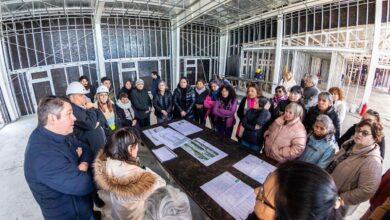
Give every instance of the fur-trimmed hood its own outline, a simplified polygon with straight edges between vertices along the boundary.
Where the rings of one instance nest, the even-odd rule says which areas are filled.
[[[156,186],[165,185],[165,181],[151,170],[143,169],[138,166],[129,164],[125,162],[114,160],[104,155],[102,151],[100,151],[95,160],[94,165],[95,173],[94,175],[96,183],[103,189],[114,194],[119,197],[124,197],[128,198],[132,197],[136,197],[140,198],[145,197],[155,190]]]

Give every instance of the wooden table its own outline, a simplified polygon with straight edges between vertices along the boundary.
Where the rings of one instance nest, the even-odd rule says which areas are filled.
[[[234,168],[233,167],[234,164],[250,154],[254,155],[272,164],[276,164],[276,162],[259,154],[254,154],[250,151],[244,148],[237,142],[222,136],[210,129],[195,123],[191,122],[204,130],[187,136],[192,139],[199,137],[213,145],[229,155],[207,167],[205,166],[181,148],[177,148],[173,150],[178,156],[178,157],[161,164],[162,166],[182,189],[189,196],[194,200],[211,219],[233,219],[233,218],[199,187],[208,182],[224,172],[227,171],[253,188],[257,187],[261,184],[257,182]],[[142,132],[142,141],[146,147],[150,150],[158,148]],[[168,123],[162,123],[141,129],[145,130],[159,126],[168,127]],[[173,120],[169,122],[170,123],[178,120]]]

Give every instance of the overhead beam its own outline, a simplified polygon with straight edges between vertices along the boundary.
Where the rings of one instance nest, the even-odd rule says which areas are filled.
[[[269,18],[274,17],[280,14],[284,14],[296,11],[303,9],[309,8],[314,6],[321,5],[333,2],[336,0],[307,0],[305,1],[304,1],[293,4],[280,8],[266,12],[259,14],[261,15],[256,15],[246,19],[240,20],[236,23],[227,26],[226,28],[227,30],[231,30],[242,26],[254,23],[258,21],[264,20]]]
[[[176,16],[172,21],[172,29],[180,28],[186,24],[190,23],[196,19],[200,17],[209,13],[222,5],[223,5],[230,2],[232,0],[216,0],[212,1],[206,0],[200,0],[191,6],[191,7],[187,8]]]

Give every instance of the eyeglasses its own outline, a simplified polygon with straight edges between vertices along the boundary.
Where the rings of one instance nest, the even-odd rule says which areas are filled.
[[[264,188],[265,187],[261,186],[259,187],[259,191],[256,197],[256,200],[261,202],[265,205],[274,210],[276,210],[276,208],[267,200],[265,196]]]
[[[355,130],[355,134],[359,134],[358,133],[362,134],[363,138],[364,137],[371,135],[371,133],[367,131],[360,128],[356,128]]]

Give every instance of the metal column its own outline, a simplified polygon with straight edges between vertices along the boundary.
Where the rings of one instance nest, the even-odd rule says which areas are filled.
[[[172,75],[172,83],[171,88],[176,88],[177,83],[178,84],[180,76],[180,28],[176,28],[172,30],[171,31],[171,40],[172,38],[171,47],[171,57]]]
[[[375,3],[375,18],[374,31],[372,49],[372,54],[369,67],[367,80],[362,100],[362,104],[367,103],[370,97],[374,81],[376,69],[378,64],[379,56],[378,51],[379,53],[378,45],[379,47],[380,37],[381,20],[382,14],[382,0],[376,0]]]
[[[95,44],[95,48],[96,56],[98,76],[102,77],[106,76],[105,67],[105,63],[104,52],[102,43],[101,24],[101,15],[104,8],[104,2],[98,1],[97,1],[95,9],[94,22],[94,27]]]
[[[228,42],[229,32],[227,31],[225,31],[223,35],[220,36],[220,40],[219,57],[219,75],[220,77],[224,77],[225,76],[226,66],[227,50],[228,46]]]
[[[4,99],[8,112],[9,115],[12,121],[16,120],[19,116],[17,112],[17,108],[14,101],[12,97],[11,86],[11,85],[8,79],[8,74],[6,68],[5,57],[3,51],[3,45],[4,44],[0,43],[0,85]],[[1,42],[4,42],[4,39],[1,39]]]
[[[272,82],[273,82],[271,91],[275,91],[274,90],[279,81],[280,64],[281,60],[282,50],[282,46],[283,28],[283,15],[278,15],[277,26],[277,36],[275,52],[275,58],[274,69],[273,78]]]

